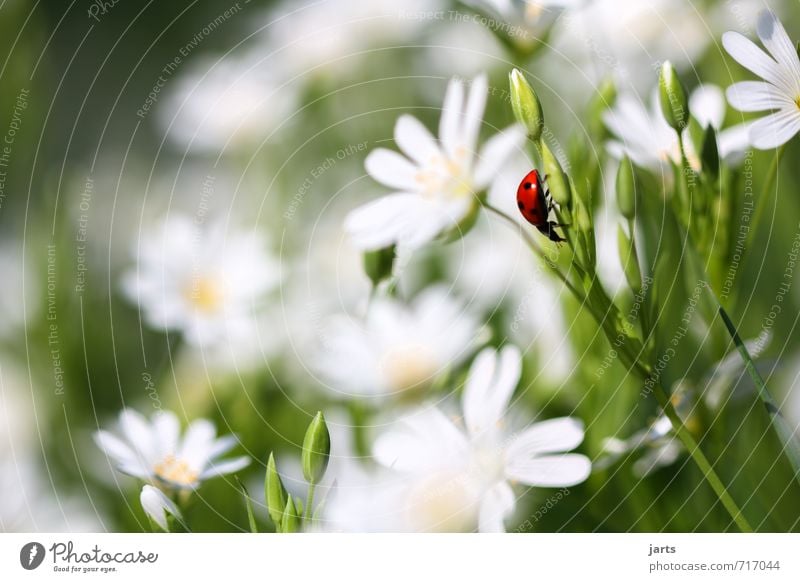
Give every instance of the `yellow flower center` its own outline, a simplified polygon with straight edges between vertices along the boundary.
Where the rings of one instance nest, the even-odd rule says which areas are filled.
[[[196,483],[198,478],[198,472],[192,469],[186,461],[177,458],[173,455],[168,455],[160,462],[154,466],[154,473],[160,478],[171,483],[188,486]]]
[[[393,391],[400,392],[414,388],[428,382],[438,371],[437,363],[427,347],[419,344],[412,344],[393,348],[387,351],[382,358],[381,367],[388,379],[388,383]]]
[[[478,500],[474,491],[470,486],[469,475],[462,473],[442,472],[428,477],[411,490],[407,499],[410,521],[416,530],[430,532],[453,532],[466,531],[475,527]]]
[[[186,294],[187,298],[197,310],[207,313],[218,311],[221,307],[223,302],[223,290],[220,284],[214,279],[210,277],[198,277],[192,279],[192,283]]]
[[[452,158],[441,155],[434,156],[425,168],[420,169],[414,178],[420,187],[422,196],[428,198],[442,197],[446,199],[457,199],[467,197],[472,195],[474,188],[470,174],[466,165],[467,149],[462,146],[457,148]]]

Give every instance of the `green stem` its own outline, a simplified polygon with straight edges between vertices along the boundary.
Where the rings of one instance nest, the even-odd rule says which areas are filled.
[[[654,387],[654,392],[661,407],[670,420],[677,436],[680,440],[703,475],[706,481],[712,488],[716,495],[742,533],[751,533],[753,529],[742,512],[728,492],[725,486],[700,448],[690,431],[686,428],[668,396],[660,384],[656,383]]]
[[[794,471],[795,478],[800,482],[800,444],[794,434],[793,430],[781,412],[766,386],[736,328],[724,308],[720,304],[719,313],[744,362],[747,371],[757,389],[757,393],[765,407],[773,428],[778,436],[783,451],[790,463]]]
[[[304,510],[304,521],[307,522],[310,518],[312,514],[312,509],[316,484],[313,481],[309,483],[308,493],[306,503]]]

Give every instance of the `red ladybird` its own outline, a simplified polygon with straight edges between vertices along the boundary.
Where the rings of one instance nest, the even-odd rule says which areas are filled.
[[[553,206],[553,202],[548,191],[544,186],[538,171],[534,169],[523,178],[517,190],[517,205],[523,217],[551,240],[557,242],[562,242],[566,239],[561,238],[554,229],[561,225],[549,220],[549,213]]]

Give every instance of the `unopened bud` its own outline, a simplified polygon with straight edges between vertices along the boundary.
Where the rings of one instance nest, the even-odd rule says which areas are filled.
[[[544,125],[544,118],[541,104],[535,92],[523,75],[516,67],[509,75],[510,85],[510,98],[513,111],[517,121],[525,127],[530,138],[537,142],[540,139]]]
[[[678,132],[682,131],[687,125],[689,120],[689,113],[688,102],[685,89],[680,81],[674,68],[670,62],[666,61],[662,65],[659,78],[659,86],[660,104],[664,117],[669,125]]]
[[[302,458],[302,465],[304,477],[308,483],[319,483],[324,475],[329,461],[330,453],[330,436],[322,412],[318,412],[307,429],[303,443]]]

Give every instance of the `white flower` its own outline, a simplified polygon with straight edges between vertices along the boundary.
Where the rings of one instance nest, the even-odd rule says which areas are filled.
[[[392,298],[377,298],[370,307],[364,322],[344,316],[337,316],[330,321],[323,333],[323,349],[316,367],[337,392],[349,395],[382,397],[426,386],[468,356],[475,345],[479,322],[459,302],[452,298],[445,288],[435,287],[422,292],[409,307]]]
[[[365,162],[366,171],[376,180],[398,191],[350,212],[344,226],[358,247],[365,250],[374,250],[395,244],[417,249],[443,233],[453,230],[477,208],[479,194],[487,188],[510,153],[521,145],[524,135],[522,128],[516,125],[492,137],[477,155],[477,143],[487,96],[487,79],[482,74],[472,82],[467,96],[463,81],[456,79],[450,81],[445,98],[440,121],[438,143],[420,121],[409,115],[400,116],[395,127],[395,140],[405,156],[387,149],[379,148],[370,153]]]
[[[267,13],[267,18],[255,18],[255,27],[263,34],[264,41],[255,48],[258,53],[272,55],[271,65],[279,69],[288,78],[300,77],[306,81],[328,76],[340,81],[342,75],[358,73],[364,60],[373,53],[367,49],[397,44],[406,44],[419,34],[422,15],[443,9],[442,0],[371,0],[367,2],[348,0],[283,0]]]
[[[468,5],[494,19],[495,23],[489,20],[485,23],[494,31],[504,33],[516,44],[523,47],[532,46],[541,41],[549,29],[566,8],[578,5],[579,0],[461,0],[464,4]],[[503,22],[509,26],[502,26]]]
[[[603,119],[607,127],[618,138],[609,143],[609,150],[616,156],[626,155],[638,166],[657,172],[670,172],[670,163],[681,164],[679,144],[676,132],[667,124],[662,112],[657,91],[653,92],[649,109],[644,105],[639,98],[631,94],[620,94],[612,108],[604,112]],[[724,101],[720,90],[712,85],[701,85],[690,95],[690,111],[703,128],[710,124],[719,131],[724,117]],[[731,163],[736,162],[749,145],[746,126],[738,125],[718,132],[718,149],[721,157]],[[701,162],[687,127],[682,135],[688,161],[695,170],[700,170]]]
[[[520,377],[521,363],[519,350],[507,346],[498,353],[488,348],[478,355],[470,371],[462,400],[465,427],[461,428],[436,408],[430,407],[408,416],[400,424],[379,437],[373,449],[374,458],[385,466],[408,476],[406,506],[410,521],[418,530],[461,530],[473,527],[476,521],[481,532],[503,531],[505,521],[512,513],[517,500],[510,484],[516,482],[539,487],[566,487],[585,481],[591,471],[590,460],[581,454],[561,454],[580,445],[584,435],[582,424],[574,418],[558,418],[536,423],[517,433],[511,432],[505,424],[506,410]]]
[[[258,324],[256,309],[264,294],[276,286],[279,280],[277,262],[268,254],[263,240],[256,234],[238,231],[226,232],[220,223],[205,230],[186,217],[172,217],[164,222],[155,232],[142,235],[136,250],[138,264],[123,275],[123,289],[130,298],[139,304],[149,325],[159,330],[180,330],[189,344],[201,347],[246,339],[253,341]]]
[[[761,111],[774,112],[754,122],[750,128],[750,139],[757,149],[772,149],[785,143],[800,131],[800,61],[796,49],[776,15],[770,11],[763,11],[758,18],[757,33],[768,53],[764,52],[751,41],[738,32],[727,32],[722,36],[723,45],[729,54],[743,66],[764,79],[764,81],[747,81],[736,83],[728,88],[727,95],[730,104],[737,109],[748,112]]]
[[[269,62],[263,62],[263,55],[256,58],[242,58],[230,57],[217,60],[203,59],[170,84],[163,105],[159,110],[159,120],[170,139],[183,148],[201,153],[212,153],[235,150],[240,146],[257,146],[268,139],[273,131],[288,118],[294,109],[297,101],[295,90],[275,75]]]
[[[169,531],[167,519],[167,513],[175,516],[178,520],[182,519],[181,513],[174,503],[160,490],[148,484],[143,486],[140,496],[140,501],[143,509],[148,516],[164,531]]]
[[[97,431],[94,436],[98,446],[115,464],[119,471],[138,478],[178,489],[195,489],[205,480],[221,475],[238,471],[249,464],[249,458],[243,456],[231,459],[219,459],[237,444],[237,438],[231,434],[217,439],[215,426],[206,419],[196,420],[189,425],[181,439],[178,419],[173,413],[165,411],[158,412],[149,422],[139,413],[129,409],[122,412],[119,419],[122,438],[104,430]]]

